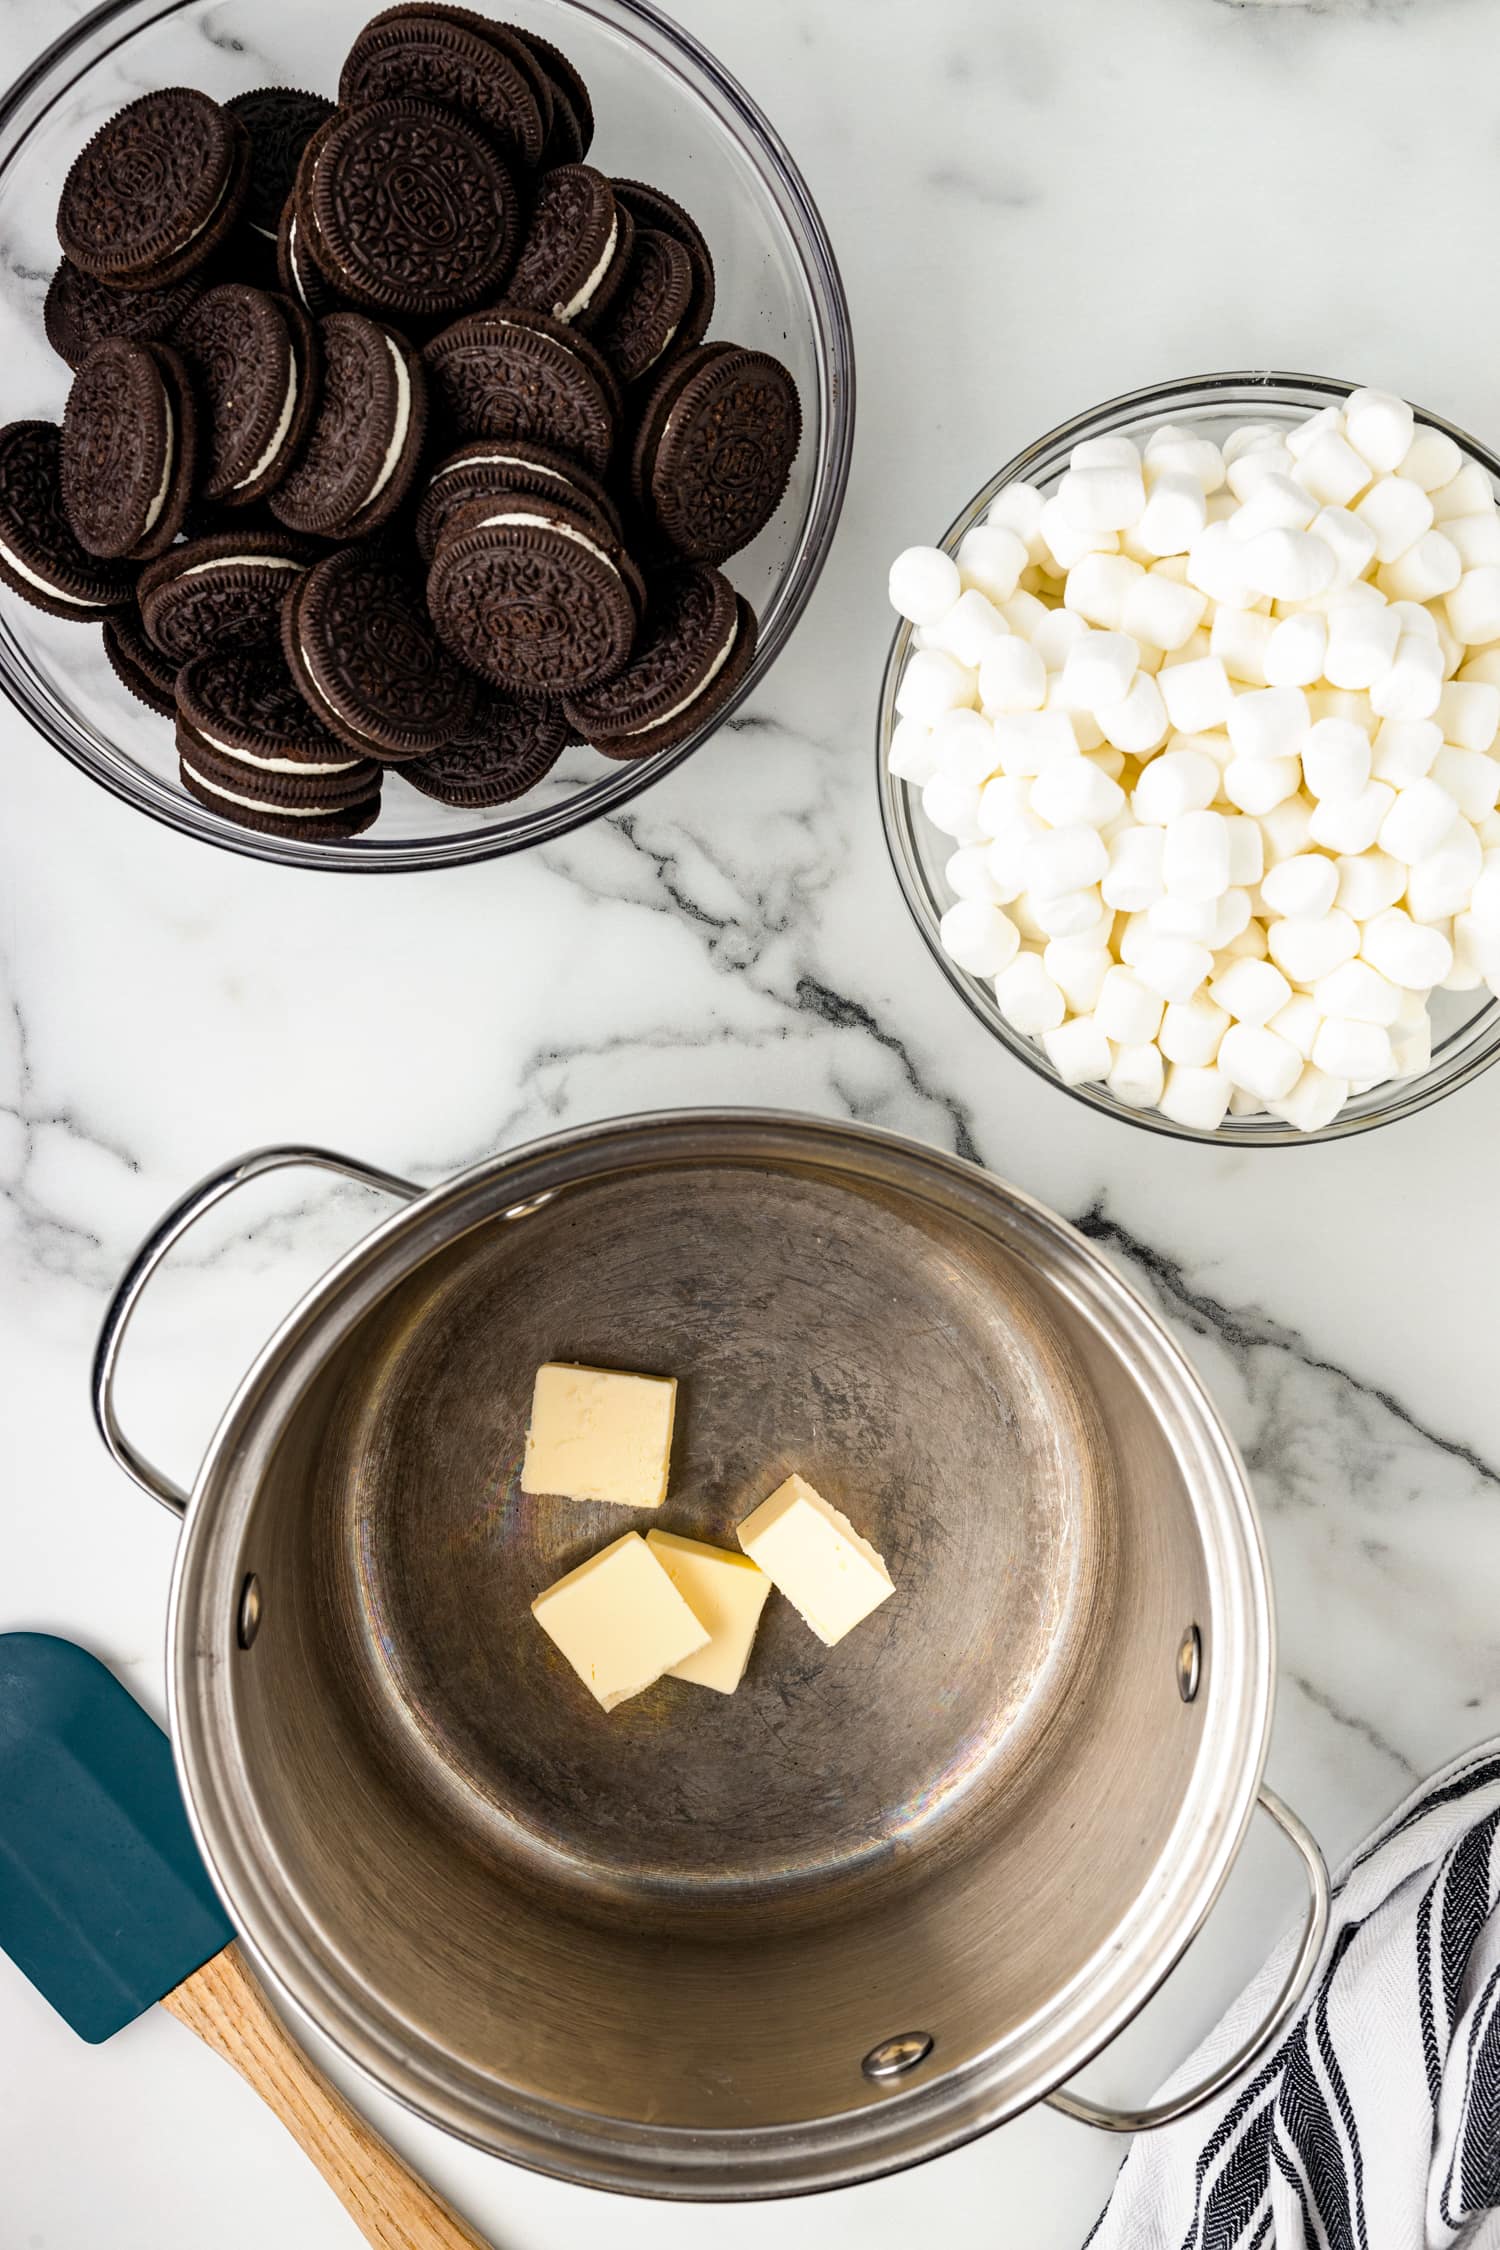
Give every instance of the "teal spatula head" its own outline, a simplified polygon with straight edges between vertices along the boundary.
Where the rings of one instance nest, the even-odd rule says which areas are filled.
[[[187,1822],[167,1736],[101,1662],[67,1640],[36,1633],[0,1634],[0,1946],[83,2039],[97,2044],[155,2003],[229,1943],[234,1934],[209,1880]]]

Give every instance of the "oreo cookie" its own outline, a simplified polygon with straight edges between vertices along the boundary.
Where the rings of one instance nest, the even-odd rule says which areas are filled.
[[[319,551],[313,542],[280,532],[237,527],[177,545],[142,574],[138,591],[142,622],[150,642],[177,666],[215,650],[274,648],[279,636],[281,608],[290,583],[311,566]]]
[[[635,231],[630,213],[617,204],[608,178],[582,163],[559,166],[543,174],[532,209],[529,225],[509,286],[509,299],[586,331],[604,317],[617,294],[629,264]]]
[[[568,57],[551,42],[530,30],[520,34],[549,81],[553,108],[552,124],[542,160],[544,166],[583,161],[592,143],[595,129],[594,111],[586,83]]]
[[[32,606],[55,617],[96,624],[109,613],[127,608],[133,600],[136,572],[127,566],[94,557],[77,540],[63,508],[60,473],[61,434],[55,423],[24,419],[0,428],[0,581]]]
[[[693,271],[693,290],[673,341],[674,349],[685,349],[701,341],[712,317],[716,295],[715,269],[709,246],[695,220],[680,204],[660,189],[635,180],[617,179],[613,181],[617,202],[630,211],[638,230],[647,229],[670,236],[686,251]]]
[[[339,82],[340,107],[354,109],[400,97],[437,103],[480,126],[504,157],[531,168],[541,160],[550,114],[544,121],[543,100],[551,101],[528,52],[505,28],[464,10],[402,5],[377,15],[357,36],[344,63]]]
[[[617,384],[606,363],[583,336],[547,315],[507,303],[453,323],[425,347],[423,358],[432,389],[435,415],[450,442],[478,438],[520,438],[576,457],[597,477],[608,467],[620,410]]]
[[[344,549],[324,558],[290,589],[281,618],[282,648],[293,678],[319,718],[341,741],[381,763],[401,761],[437,750],[460,733],[471,715],[474,681],[453,666],[434,632],[416,582],[396,555],[375,544]]]
[[[354,834],[373,819],[380,803],[381,767],[351,753],[317,719],[293,682],[278,650],[222,653],[198,659],[184,668],[176,681],[177,743],[184,785],[231,820],[247,814],[298,823],[288,833],[323,833],[322,822],[339,815],[338,835]]]
[[[358,313],[336,311],[317,323],[323,373],[316,412],[297,464],[269,497],[271,513],[291,530],[333,539],[352,539],[384,523],[404,499],[418,468],[426,429],[427,399],[422,363],[397,332]]]
[[[138,616],[132,611],[122,611],[104,619],[103,640],[107,661],[123,686],[136,700],[169,719],[176,714],[175,687],[177,666],[153,647],[143,630]]]
[[[471,809],[495,807],[523,796],[552,770],[570,737],[559,706],[551,703],[507,697],[491,687],[480,686],[469,723],[445,748],[402,765],[402,777],[426,796],[453,807]]]
[[[673,568],[651,581],[645,622],[629,663],[609,681],[564,698],[566,720],[603,755],[620,760],[640,759],[677,746],[708,724],[738,690],[755,651],[758,627],[752,610],[718,571],[708,566],[687,564]]]
[[[628,661],[637,626],[636,596],[620,550],[592,515],[522,494],[503,492],[460,509],[444,528],[428,578],[428,602],[435,629],[464,665],[508,693],[551,699],[609,678]]]
[[[174,342],[192,377],[200,410],[200,498],[237,509],[251,504],[272,490],[286,475],[308,429],[317,401],[321,357],[312,322],[291,300],[235,281],[208,288],[177,325]]]
[[[247,130],[250,140],[249,177],[241,224],[244,231],[260,238],[268,254],[274,252],[283,212],[294,184],[302,153],[313,132],[333,114],[334,104],[321,96],[294,88],[270,87],[250,90],[229,98],[223,106]]]
[[[288,197],[277,233],[275,257],[276,275],[282,292],[313,318],[338,309],[337,292],[306,251],[297,220],[295,190]]]
[[[634,385],[649,373],[679,340],[694,297],[695,277],[690,255],[680,242],[660,230],[637,226],[631,260],[621,287],[596,334],[596,341],[624,385]]]
[[[184,363],[169,347],[114,338],[95,346],[75,377],[63,416],[60,473],[64,511],[79,543],[94,555],[146,561],[169,547],[178,533],[191,498],[196,461],[196,410]]]
[[[162,288],[126,290],[104,283],[65,260],[61,261],[48,286],[43,307],[44,330],[53,349],[75,372],[96,344],[114,336],[146,342],[164,340],[201,291],[201,281],[195,274]]]
[[[556,452],[518,440],[478,440],[457,449],[432,469],[415,516],[414,535],[422,561],[430,566],[440,535],[450,518],[473,500],[507,490],[563,502],[570,507],[593,511],[611,540],[619,542],[623,534],[617,511],[605,488],[576,462]]]
[[[694,560],[720,562],[744,548],[771,519],[785,492],[801,435],[801,404],[790,372],[770,355],[729,344],[712,344],[680,355],[665,371],[644,408],[631,460],[631,493],[652,526],[676,552]]]
[[[378,816],[381,800],[378,786],[352,799],[334,783],[319,790],[297,788],[246,773],[241,765],[191,745],[185,748],[179,732],[179,777],[184,791],[206,809],[244,829],[259,833],[319,842],[346,841],[370,828]]]
[[[514,259],[519,232],[519,203],[509,171],[475,126],[430,102],[388,100],[338,115],[309,145],[297,186],[297,224],[305,231],[307,249],[342,298],[365,310],[426,322],[447,318],[498,294]]]
[[[164,287],[204,264],[217,250],[238,218],[249,188],[251,144],[244,126],[203,92],[179,86],[145,94],[125,106],[99,129],[76,157],[66,177],[59,202],[58,237],[65,256],[81,270],[119,288]]]

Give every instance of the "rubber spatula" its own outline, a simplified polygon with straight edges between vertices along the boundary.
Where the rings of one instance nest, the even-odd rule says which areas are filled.
[[[158,2001],[227,2060],[282,2119],[376,2250],[485,2250],[481,2241],[347,2105],[292,2040],[249,1975],[198,1853],[180,1795],[168,1738],[102,1663],[65,1639],[25,1632],[0,1635],[0,1946],[83,2039],[99,2043]]]

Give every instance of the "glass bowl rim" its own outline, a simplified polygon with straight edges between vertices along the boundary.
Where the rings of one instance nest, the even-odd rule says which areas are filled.
[[[1470,1019],[1468,1028],[1489,1022],[1489,1045],[1446,1069],[1388,1082],[1393,1094],[1383,1105],[1353,1116],[1342,1111],[1330,1124],[1308,1134],[1289,1125],[1228,1118],[1213,1131],[1182,1125],[1154,1110],[1133,1109],[1097,1086],[1065,1084],[1040,1047],[989,1012],[975,980],[945,953],[911,844],[913,792],[901,777],[889,774],[888,751],[894,724],[894,699],[914,628],[898,618],[883,672],[876,721],[877,792],[885,841],[902,897],[924,943],[948,982],[986,1031],[1046,1084],[1101,1116],[1168,1138],[1219,1148],[1260,1149],[1314,1146],[1403,1121],[1470,1083],[1500,1058],[1500,1002],[1493,998]],[[1004,486],[1026,477],[1031,467],[1060,447],[1092,434],[1101,423],[1137,420],[1192,398],[1198,412],[1216,400],[1253,410],[1256,400],[1285,389],[1333,401],[1362,386],[1334,377],[1272,369],[1218,371],[1163,380],[1113,396],[1067,418],[1032,441],[984,482],[934,543],[949,552]],[[1500,458],[1458,425],[1417,404],[1417,423],[1448,435],[1500,485]]]
[[[620,810],[672,773],[728,723],[769,672],[808,605],[828,559],[844,506],[852,455],[856,402],[854,343],[847,295],[826,225],[798,164],[759,104],[706,46],[650,0],[547,0],[559,12],[587,16],[633,38],[648,65],[659,72],[663,63],[631,19],[694,68],[694,90],[738,143],[792,237],[815,342],[823,432],[805,521],[789,560],[783,598],[740,684],[705,728],[637,766],[624,761],[561,804],[487,829],[466,828],[375,848],[355,842],[318,844],[242,829],[218,818],[105,740],[113,764],[64,732],[30,678],[13,676],[8,650],[15,645],[9,624],[0,633],[8,653],[0,665],[0,693],[27,725],[97,787],[159,824],[230,854],[317,873],[402,874],[471,865],[550,843]],[[115,20],[139,8],[141,0],[103,0],[49,43],[0,93],[0,137],[11,131],[36,89]],[[162,0],[151,15],[122,35],[127,40],[203,0]],[[40,119],[33,119],[6,160],[13,160]],[[68,86],[97,66],[100,56],[89,56]]]

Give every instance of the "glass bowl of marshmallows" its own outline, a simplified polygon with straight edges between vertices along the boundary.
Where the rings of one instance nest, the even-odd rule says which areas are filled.
[[[1124,395],[1052,431],[998,472],[934,547],[908,548],[890,569],[897,626],[880,700],[879,769],[887,841],[908,905],[954,988],[1015,1055],[1093,1107],[1173,1136],[1261,1146],[1340,1136],[1408,1115],[1479,1074],[1500,1052],[1500,461],[1457,428],[1388,394],[1317,377],[1239,372],[1198,377]]]

